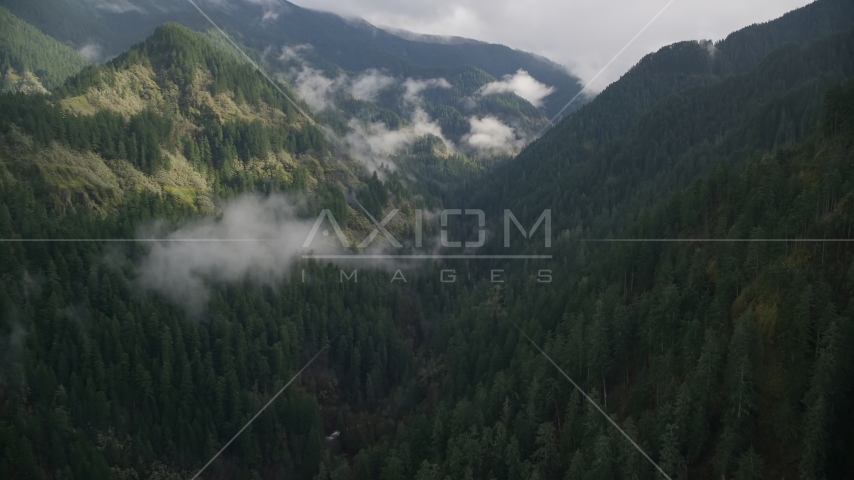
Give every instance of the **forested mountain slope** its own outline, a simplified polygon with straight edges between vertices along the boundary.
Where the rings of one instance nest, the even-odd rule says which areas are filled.
[[[442,284],[399,288],[383,273],[362,272],[357,282],[338,283],[338,268],[313,264],[303,265],[308,277],[331,282],[300,283],[298,274],[267,288],[248,283],[211,285],[213,295],[203,316],[193,315],[163,297],[142,291],[134,270],[145,249],[116,250],[103,243],[5,243],[0,244],[3,367],[0,377],[0,477],[10,479],[85,478],[189,478],[223,446],[321,347],[333,345],[301,380],[298,388],[290,388],[228,450],[207,473],[214,477],[313,478],[325,453],[324,436],[331,433],[336,417],[364,425],[364,444],[388,431],[388,423],[364,411],[386,395],[412,365],[413,326],[421,315],[436,315],[439,301],[417,302],[423,291],[444,291]],[[60,216],[45,209],[42,193],[50,187],[34,179],[28,184],[4,185],[0,192],[0,234],[5,238],[130,238],[138,228],[156,220],[178,224],[195,216],[183,203],[143,193],[130,197],[120,211],[102,221],[77,207]]]
[[[468,117],[493,115],[516,130],[519,138],[529,138],[545,125],[547,116],[552,116],[581,89],[577,79],[564,68],[540,57],[499,45],[476,42],[456,42],[451,45],[402,38],[360,20],[344,18],[333,14],[306,9],[285,1],[258,2],[236,0],[228,2],[210,2],[201,6],[241,44],[265,55],[259,55],[268,69],[287,75],[292,84],[303,80],[309,89],[340,80],[342,76],[356,77],[378,73],[394,79],[401,84],[407,80],[447,80],[453,87],[453,92],[431,91],[423,95],[429,116],[439,123],[445,136],[457,143],[471,130]],[[212,27],[188,2],[173,2],[157,0],[132,0],[112,8],[98,2],[53,0],[36,4],[17,0],[3,0],[2,4],[46,33],[80,48],[87,45],[101,52],[103,58],[110,58],[151,34],[156,27],[164,22],[177,22],[200,32]],[[554,91],[542,100],[542,108],[512,93],[479,97],[476,92],[489,83],[500,81],[506,75],[515,75],[522,69]],[[379,98],[379,105],[409,119],[410,113],[400,104],[408,101],[399,95]],[[283,65],[277,57],[299,51],[297,61]],[[69,29],[64,18],[77,18],[85,28]],[[346,112],[348,106],[334,102]]]
[[[286,193],[298,196],[309,214],[329,207],[349,232],[359,219],[347,221],[346,187],[379,215],[387,202],[405,197],[390,177],[385,183],[367,176],[362,165],[330,156],[322,133],[261,76],[196,33],[173,23],[159,27],[152,37],[105,65],[89,66],[49,96],[0,94],[0,350],[0,478],[190,478],[310,357],[332,342],[300,387],[288,391],[212,470],[225,477],[313,478],[325,453],[324,437],[338,418],[358,418],[373,435],[385,434],[388,424],[365,409],[388,395],[412,363],[415,322],[422,316],[436,316],[443,307],[438,298],[421,302],[422,290],[437,293],[447,302],[448,290],[436,280],[397,288],[384,272],[362,272],[354,283],[297,282],[297,270],[268,285],[209,281],[210,297],[202,312],[193,312],[155,292],[140,279],[140,264],[150,250],[109,241],[136,238],[141,229],[159,225],[169,230],[215,213],[212,202],[250,193],[269,198]],[[306,261],[301,266],[308,278],[337,280],[339,269]],[[21,239],[91,239],[86,241],[25,242]],[[366,175],[363,189],[356,174]]]
[[[405,412],[404,427],[379,450],[363,451],[356,456],[355,478],[554,478],[659,478],[650,463],[622,437],[520,333],[518,326],[625,429],[672,478],[846,478],[850,471],[852,408],[854,253],[849,242],[852,226],[854,193],[854,82],[829,89],[822,128],[802,141],[769,153],[759,153],[732,167],[723,162],[685,189],[643,209],[639,218],[619,231],[622,239],[684,239],[680,242],[596,243],[561,234],[552,252],[556,260],[517,267],[498,284],[483,283],[459,301],[459,311],[437,322],[422,353],[420,371],[405,384],[417,406]],[[550,267],[554,282],[538,283],[537,270]],[[343,459],[338,457],[326,470],[337,472]]]
[[[538,232],[523,253],[552,254],[555,260],[467,265],[465,273],[484,279],[471,294],[457,300],[458,312],[431,326],[419,373],[403,384],[417,406],[400,414],[404,427],[380,450],[360,451],[354,464],[356,478],[443,478],[461,474],[476,478],[655,478],[652,466],[519,334],[516,324],[623,426],[672,478],[846,478],[854,438],[850,434],[854,328],[852,322],[851,291],[854,257],[850,240],[854,132],[848,129],[854,105],[854,38],[850,30],[806,43],[780,46],[747,72],[732,68],[720,79],[709,64],[686,70],[707,49],[699,44],[681,43],[649,57],[638,66],[671,74],[646,76],[650,90],[617,86],[634,99],[654,89],[658,95],[625,110],[606,110],[607,91],[507,164],[486,175],[486,185],[463,185],[459,195],[494,218],[508,207],[529,227],[545,209],[553,209],[555,244],[545,250]],[[347,468],[341,457],[329,461],[329,478]],[[501,285],[487,282],[496,267],[503,269]],[[538,283],[540,268],[555,275],[551,283]],[[496,241],[489,253],[507,253]],[[601,242],[608,238],[625,238],[625,243]],[[342,452],[357,453],[345,441]],[[642,239],[676,239],[667,243]]]
[[[5,8],[0,7],[0,91],[34,91],[43,92],[57,87],[67,78],[79,72],[88,62],[81,57],[72,49],[41,33],[37,29],[16,17]],[[30,76],[32,80],[26,81]]]
[[[249,66],[225,54],[200,35],[174,24],[161,27],[151,38],[106,65],[89,66],[48,97],[2,96],[2,131],[6,134],[5,165],[12,178],[35,164],[47,182],[55,187],[56,202],[65,203],[81,202],[90,207],[115,205],[126,192],[141,190],[171,193],[195,208],[211,210],[210,196],[245,190],[256,182],[266,182],[270,189],[292,187],[297,170],[316,183],[323,169],[312,159],[326,154],[323,134],[263,78]],[[295,157],[311,151],[315,155],[300,163]]]
[[[453,90],[430,89],[423,96],[429,118],[439,123],[443,134],[457,146],[466,146],[465,136],[475,130],[469,119],[493,116],[516,131],[516,138],[523,144],[545,125],[545,117],[554,115],[580,89],[577,80],[549,61],[499,45],[462,41],[447,44],[400,37],[361,21],[306,9],[283,1],[244,5],[239,0],[204,6],[240,42],[260,52],[300,49],[299,60],[282,66],[275,55],[268,55],[268,68],[286,73],[293,84],[303,80],[311,88],[319,84],[332,84],[343,75],[356,76],[377,71],[397,79],[434,80],[444,78],[452,83]],[[769,23],[747,27],[715,45],[681,45],[646,60],[601,95],[599,112],[620,110],[622,114],[607,118],[587,112],[585,138],[597,144],[625,133],[650,106],[671,93],[692,85],[717,81],[728,74],[748,71],[771,51],[786,42],[804,42],[849,27],[854,19],[854,5],[848,0],[820,0]],[[77,1],[53,1],[49,4],[4,0],[4,5],[55,37],[82,47],[87,44],[103,48],[107,59],[143,38],[163,21],[175,21],[201,31],[211,27],[189,4],[151,0],[137,0],[109,10],[96,2]],[[474,95],[481,88],[521,69],[528,71],[534,78],[557,90],[543,99],[543,113],[524,100],[512,94],[482,96]],[[403,89],[370,100],[408,120],[412,114],[401,100]],[[355,113],[349,99],[332,102],[345,116],[327,115],[320,118],[341,133]],[[76,18],[85,28],[68,29],[64,19]],[[579,101],[568,113],[582,105]],[[514,147],[503,145],[505,152]],[[473,98],[478,108],[471,108]]]
[[[736,162],[757,151],[765,151],[796,141],[815,129],[819,120],[823,91],[853,74],[854,37],[850,31],[821,39],[805,45],[789,44],[775,50],[750,72],[717,79],[710,69],[714,61],[700,44],[686,42],[674,45],[652,55],[589,104],[525,149],[519,156],[480,179],[467,200],[470,204],[490,208],[528,209],[534,220],[542,209],[562,207],[556,219],[560,230],[576,229],[598,237],[613,235],[618,227],[637,215],[639,209],[670,191],[681,188],[719,162]],[[628,82],[643,70],[655,68],[673,73],[647,75],[640,85],[654,85],[653,90]],[[705,66],[697,65],[694,76],[686,75],[685,65],[697,60],[703,54]],[[644,101],[629,101],[625,97],[642,98],[654,90],[661,98],[651,95]],[[668,78],[677,82],[661,89],[665,83],[653,81]],[[626,99],[625,108],[615,108],[620,97]],[[665,96],[680,81],[683,87]]]
[[[645,57],[619,80],[608,87],[588,105],[562,122],[529,147],[497,177],[518,178],[523,170],[537,168],[541,171],[552,171],[559,156],[573,163],[586,161],[611,141],[626,135],[651,108],[667,96],[694,86],[713,84],[732,74],[743,74],[755,68],[771,52],[787,42],[803,43],[812,41],[835,32],[846,31],[854,25],[854,3],[849,0],[820,0],[764,24],[749,26],[716,43],[681,42],[664,48]],[[528,182],[519,185],[527,189]],[[538,185],[542,183],[533,182],[529,185]],[[544,164],[549,167],[539,169]]]
[[[330,143],[311,110],[286,83],[279,81],[275,88],[234,50],[216,43],[220,38],[197,33],[176,24],[164,24],[148,39],[106,64],[87,67],[48,96],[0,95],[0,170],[6,182],[28,182],[34,174],[49,187],[49,202],[60,211],[75,205],[103,213],[120,208],[125,198],[140,191],[168,195],[201,213],[215,213],[214,202],[254,191],[298,193],[307,197],[306,214],[319,204],[332,208],[343,227],[358,231],[371,229],[368,219],[356,214],[348,225],[351,210],[343,196],[355,196],[378,215],[393,198],[403,206],[436,199],[423,184],[403,189],[397,172],[381,171],[387,181],[370,184],[371,174],[359,152],[340,147],[334,133]],[[437,138],[408,131],[408,124],[387,110],[351,98],[351,103],[360,115],[377,116],[412,138],[412,146],[405,153],[414,155],[413,169],[431,178],[482,168],[463,156],[449,154]],[[402,219],[389,226],[393,231],[404,227]],[[409,158],[397,158],[402,166]]]
[[[415,41],[398,36],[362,21],[347,19],[332,14],[304,9],[294,5],[287,5],[276,21],[265,24],[256,19],[244,18],[246,22],[255,22],[270,39],[279,38],[292,45],[310,44],[324,60],[339,66],[348,71],[360,71],[372,68],[386,70],[395,75],[418,75],[419,70],[465,66],[474,67],[485,72],[495,79],[514,74],[521,69],[526,71],[539,81],[555,88],[556,92],[546,98],[543,105],[547,116],[554,116],[581,88],[578,79],[570,75],[565,68],[539,57],[501,45],[478,42],[457,42],[450,44]]]
[[[284,81],[278,84],[311,118],[306,117],[220,39],[171,23],[106,64],[86,67],[48,95],[0,94],[0,478],[190,478],[316,353],[321,357],[205,471],[204,478],[291,478],[319,480],[572,479],[656,478],[653,468],[519,332],[525,332],[673,478],[846,478],[853,447],[854,251],[850,242],[854,206],[854,39],[849,2],[822,0],[775,21],[741,30],[716,46],[685,41],[650,55],[611,88],[522,153],[493,170],[451,151],[438,135],[421,135],[393,159],[401,170],[369,169],[336,143],[353,121],[381,122],[397,134],[413,127],[415,118],[396,114],[381,95],[371,103],[345,94],[335,99],[343,114],[311,110]],[[215,274],[245,260],[238,246],[184,249],[184,257],[210,257],[214,274],[199,273],[198,298],[182,298],[184,275],[145,277],[151,254],[177,242],[126,242],[150,230],[180,234],[189,226],[225,224],[229,204],[273,202],[272,224],[296,211],[310,219],[324,208],[333,212],[349,235],[364,238],[375,226],[350,206],[356,198],[377,219],[397,208],[408,219],[414,209],[480,208],[499,221],[506,207],[529,227],[544,209],[553,209],[553,245],[544,249],[540,230],[527,244],[514,229],[512,253],[549,254],[552,260],[437,260],[404,269],[406,281],[394,281],[395,265],[359,266],[357,278],[343,277],[355,267],[304,260],[269,276]],[[494,77],[478,67],[431,65],[429,49],[417,52],[425,65],[405,64],[407,76],[450,82],[413,101],[401,114],[432,108],[458,119],[448,108]],[[496,106],[518,113],[536,108],[496,95]],[[481,253],[509,252],[491,236]],[[258,251],[261,274],[280,268]],[[157,266],[191,265],[190,259],[173,256]],[[409,225],[388,224],[393,233],[412,238]],[[437,236],[435,217],[424,222],[429,235]],[[391,97],[407,93],[402,83],[385,93]],[[331,29],[371,31],[357,23]],[[132,9],[125,21],[146,14]]]
[[[762,24],[749,26],[732,33],[716,46],[725,53],[726,59],[720,63],[719,70],[742,73],[751,69],[765,58],[771,51],[788,42],[805,43],[832,33],[848,29],[854,21],[854,4],[846,0],[838,0],[828,1],[820,0],[790,12],[777,19]]]

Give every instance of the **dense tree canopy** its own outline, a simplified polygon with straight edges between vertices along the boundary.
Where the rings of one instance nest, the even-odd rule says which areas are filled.
[[[305,120],[264,78],[199,35],[173,24],[158,28],[153,37],[103,66],[89,66],[49,96],[0,95],[0,305],[0,478],[186,478],[197,472],[317,352],[323,353],[221,456],[206,474],[211,478],[393,479],[653,479],[656,470],[525,337],[529,337],[672,478],[842,478],[849,474],[854,433],[854,299],[854,160],[854,40],[848,3],[824,0],[769,24],[749,27],[715,45],[680,42],[649,56],[618,82],[513,159],[480,164],[448,151],[440,137],[423,135],[394,158],[399,170],[382,167],[354,182],[326,145],[322,130]],[[379,220],[392,209],[482,208],[495,220],[509,208],[523,225],[532,225],[545,209],[553,209],[552,246],[517,233],[509,250],[496,227],[479,254],[551,254],[552,261],[447,260],[371,269],[302,260],[273,282],[203,280],[208,295],[196,310],[141,286],[138,267],[153,245],[126,241],[155,223],[168,233],[202,215],[176,195],[129,188],[118,203],[99,210],[61,198],[58,192],[76,185],[59,185],[17,148],[28,141],[36,152],[58,147],[106,161],[127,160],[142,183],[169,169],[168,158],[184,157],[220,201],[245,193],[298,195],[308,218],[327,208],[349,234],[369,224],[354,200]],[[100,107],[73,113],[66,102],[115,86],[130,68],[141,66],[155,72],[157,88],[177,94],[132,112]],[[430,110],[448,136],[463,136],[466,118],[451,104],[476,91],[489,74],[475,68],[444,69],[453,88],[431,91]],[[341,98],[343,108],[397,129],[406,126],[401,107]],[[195,107],[187,99],[201,93],[238,104],[232,113]],[[490,96],[490,108],[529,111],[515,96]],[[331,124],[346,128],[347,115],[326,114]],[[266,165],[288,166],[268,175]]]
[[[53,89],[60,85],[69,77],[77,73],[89,63],[72,49],[43,34],[34,27],[22,21],[13,15],[5,8],[0,5],[0,78],[11,69],[21,74],[27,71],[35,74],[46,89]]]

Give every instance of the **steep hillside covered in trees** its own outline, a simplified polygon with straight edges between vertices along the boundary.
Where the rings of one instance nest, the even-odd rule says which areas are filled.
[[[822,0],[768,24],[749,27],[714,45],[683,41],[649,56],[618,82],[519,155],[493,168],[453,152],[435,135],[421,136],[393,158],[400,170],[379,167],[373,175],[352,155],[342,155],[334,137],[356,116],[404,129],[410,122],[391,106],[342,96],[343,114],[301,112],[220,40],[171,23],[160,27],[146,40],[104,65],[88,66],[47,95],[0,94],[0,478],[190,478],[316,353],[321,357],[211,465],[204,478],[292,478],[322,480],[564,479],[657,479],[655,470],[535,347],[536,343],[673,478],[844,478],[849,475],[853,438],[854,254],[850,240],[854,208],[854,38],[850,1]],[[206,279],[202,307],[195,310],[142,282],[140,265],[156,246],[123,241],[156,224],[166,232],[219,216],[218,206],[245,194],[268,199],[281,194],[299,199],[306,218],[329,208],[350,236],[365,237],[375,226],[351,207],[356,199],[377,219],[398,208],[409,219],[413,209],[482,208],[495,220],[510,208],[524,225],[532,225],[544,209],[553,209],[553,246],[544,249],[540,233],[508,250],[494,234],[480,253],[549,254],[553,260],[430,261],[405,270],[406,282],[393,281],[392,271],[359,267],[357,281],[343,279],[340,265],[304,260],[274,281]],[[419,104],[450,125],[459,121],[449,106],[494,76],[475,69],[430,64],[452,83]],[[493,98],[505,108],[529,108],[511,97]],[[412,237],[403,221],[388,228]],[[457,282],[445,283],[447,269],[454,269]],[[490,281],[499,268],[503,283]]]
[[[627,224],[617,239],[678,239],[674,241],[597,242],[563,231],[552,251],[556,262],[515,267],[502,284],[481,283],[436,325],[419,357],[420,369],[405,384],[414,406],[401,415],[403,425],[381,448],[361,451],[354,459],[355,478],[552,478],[658,478],[654,469],[520,333],[520,328],[623,427],[672,478],[844,478],[850,472],[852,392],[854,329],[854,254],[850,242],[854,195],[854,82],[829,89],[821,130],[792,145],[755,155],[734,167],[720,164],[686,188],[642,210],[639,220]],[[539,268],[552,268],[553,283],[537,283]],[[326,472],[342,468],[343,457],[331,460]]]
[[[202,318],[156,294],[141,294],[136,269],[147,248],[113,249],[110,242],[17,242],[21,239],[129,239],[156,221],[173,228],[213,212],[209,197],[227,198],[241,194],[299,193],[308,211],[330,207],[347,228],[346,185],[372,209],[383,210],[389,201],[405,197],[393,175],[385,182],[366,176],[363,189],[355,175],[365,173],[362,165],[330,157],[322,132],[251,67],[222,52],[204,37],[175,24],[160,27],[151,38],[106,65],[88,67],[50,95],[0,94],[0,294],[2,365],[0,403],[0,478],[185,478],[207,461],[309,357],[333,342],[301,388],[288,391],[252,432],[244,432],[239,449],[225,456],[217,469],[222,475],[312,478],[325,452],[324,436],[336,420],[359,415],[366,427],[365,446],[389,427],[362,410],[387,395],[410,367],[416,319],[438,314],[440,300],[418,301],[424,290],[449,296],[443,286],[426,281],[403,289],[390,285],[385,272],[365,272],[352,284],[301,283],[289,278],[272,286],[211,284],[212,298]],[[337,278],[337,268],[311,263],[301,265],[310,278]]]
[[[795,142],[812,132],[820,119],[821,101],[824,91],[853,74],[854,31],[846,30],[801,46],[789,43],[772,52],[751,71],[717,79],[709,72],[706,81],[672,91],[650,105],[629,101],[620,109],[612,102],[624,95],[652,91],[643,86],[632,88],[633,77],[645,85],[664,78],[687,79],[697,53],[712,61],[702,46],[691,42],[678,43],[650,56],[587,106],[524,150],[520,155],[479,180],[466,202],[496,212],[496,208],[527,209],[533,217],[543,208],[562,206],[563,214],[555,219],[562,229],[579,229],[595,236],[615,235],[618,227],[635,217],[640,209],[669,192],[686,187],[696,175],[703,175],[719,162],[736,163],[750,155]],[[642,76],[642,71],[670,62],[671,74]]]
[[[74,50],[43,34],[34,27],[19,19],[6,9],[0,6],[0,91],[34,91],[41,92],[55,88],[64,82],[64,80],[80,71],[88,62],[77,54]],[[36,78],[28,81],[27,76]]]
[[[41,169],[47,182],[55,187],[58,197],[112,204],[126,190],[147,189],[156,193],[165,189],[195,207],[210,211],[210,197],[251,189],[253,184],[266,182],[272,188],[292,187],[296,170],[307,168],[295,158],[310,152],[315,157],[328,156],[322,132],[251,67],[220,51],[203,37],[175,24],[161,27],[150,39],[105,65],[89,66],[65,83],[48,97],[3,96],[0,126],[7,137],[6,166],[12,176],[29,166],[25,159],[49,147],[67,149],[69,159],[90,152],[97,154],[72,163],[75,169],[97,171],[91,176],[115,178],[121,188],[104,191],[88,184],[74,186],[80,171],[66,175],[54,165]]]
[[[450,45],[406,39],[363,22],[298,6],[283,0],[275,0],[267,3],[247,2],[237,8],[227,2],[211,2],[203,6],[207,13],[235,39],[248,49],[266,54],[258,56],[269,70],[291,75],[290,80],[295,81],[299,72],[309,73],[310,80],[321,74],[330,82],[343,75],[355,77],[377,71],[401,81],[408,79],[423,80],[445,78],[454,87],[450,92],[439,91],[423,96],[430,115],[439,122],[445,135],[457,141],[471,129],[466,117],[473,116],[494,115],[530,136],[547,124],[547,116],[552,116],[581,89],[579,81],[564,68],[540,57],[505,46],[474,41],[463,41]],[[189,3],[160,0],[130,0],[122,8],[110,9],[86,0],[45,0],[39,4],[18,0],[2,0],[1,4],[55,38],[81,47],[92,42],[104,47],[104,58],[119,54],[148,35],[163,22],[176,22],[198,31],[204,31],[212,27]],[[520,69],[529,72],[534,78],[556,89],[545,99],[542,110],[512,93],[486,96],[473,110],[469,105],[475,92],[486,84],[517,73]],[[283,66],[271,52],[299,51],[300,60]],[[377,105],[401,113],[400,99],[380,98]],[[69,28],[65,18],[72,18],[86,28]],[[348,108],[339,108],[347,116]]]

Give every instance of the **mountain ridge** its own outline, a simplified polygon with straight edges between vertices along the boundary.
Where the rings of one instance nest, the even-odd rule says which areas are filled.
[[[297,166],[292,156],[314,150],[321,156],[325,148],[322,135],[276,90],[250,66],[224,54],[204,37],[175,23],[159,27],[152,37],[107,64],[87,67],[52,94],[53,103],[43,98],[33,98],[31,108],[38,116],[25,123],[25,133],[35,136],[37,144],[47,146],[56,141],[77,149],[98,153],[116,173],[126,172],[125,160],[152,179],[139,184],[150,188],[151,182],[190,194],[191,204],[208,211],[214,209],[210,199],[216,189],[231,181],[236,170],[262,178],[276,177],[277,181],[289,183]],[[24,109],[11,107],[23,103],[20,98],[7,98],[6,122],[19,122],[27,116]],[[89,135],[74,135],[76,129],[94,129]],[[94,193],[94,197],[105,199],[103,194]]]
[[[44,93],[61,85],[65,79],[76,73],[89,63],[70,48],[39,32],[36,28],[17,18],[8,10],[0,6],[0,83],[0,90],[8,90]]]
[[[854,26],[854,3],[847,0],[820,0],[777,20],[740,30],[739,35],[715,44],[716,52],[710,51],[707,45],[692,41],[681,42],[668,46],[646,56],[619,80],[607,88],[588,104],[526,147],[515,159],[500,166],[490,174],[491,181],[500,182],[503,175],[524,179],[526,170],[543,172],[543,164],[551,164],[553,171],[559,171],[558,165],[571,166],[604,155],[609,144],[616,144],[637,126],[639,121],[660,103],[671,96],[699,87],[719,84],[736,75],[743,75],[733,65],[744,63],[754,55],[752,51],[743,47],[744,37],[759,38],[760,51],[779,40],[778,51],[788,40],[802,34],[798,32],[780,33],[807,25],[810,32],[826,32],[822,29],[814,30],[811,22],[818,16],[830,20],[827,24],[836,28],[840,25]],[[531,183],[512,181],[514,189],[518,192],[539,190],[544,184],[551,185],[554,192],[559,190],[557,180],[553,176],[536,182],[536,188],[531,188]],[[488,196],[497,189],[494,185],[483,189],[483,195]],[[836,7],[842,8],[847,16],[840,16]]]
[[[436,60],[447,55],[447,45],[412,41],[391,34],[360,19],[357,23],[331,13],[306,9],[284,1],[277,1],[265,7],[252,4],[238,10],[227,3],[218,8],[208,7],[213,18],[228,30],[239,32],[248,46],[263,51],[272,44],[277,47],[310,43],[323,55],[322,61],[341,66],[350,71],[360,71],[372,68],[395,70],[421,64],[416,57],[425,55],[425,66],[475,66],[498,78],[524,68],[533,76],[557,88],[558,92],[548,100],[547,113],[554,115],[581,88],[577,79],[568,74],[566,70],[549,62],[544,62],[529,54],[517,51],[501,45],[461,43],[459,57],[449,63]],[[93,25],[91,37],[81,36],[79,31],[64,31],[60,20],[41,12],[37,7],[18,0],[4,0],[3,4],[47,32],[52,32],[62,41],[68,41],[80,46],[92,42],[98,42],[106,46],[108,55],[115,55],[146,37],[156,26],[166,21],[176,21],[196,30],[203,30],[210,27],[190,5],[137,1],[144,8],[120,13],[112,13],[102,10],[97,12],[104,22],[100,23],[94,19],[85,20]],[[68,17],[80,16],[88,10],[82,1],[68,3],[55,0],[50,7],[55,12],[69,11]],[[125,40],[119,32],[108,32],[105,21],[120,25],[127,24]],[[484,51],[496,53],[503,59],[484,64],[481,59]],[[272,8],[278,14],[262,21],[264,8]],[[429,53],[437,47],[442,53]],[[407,48],[415,49],[407,55]]]
[[[348,74],[332,62],[323,76],[310,48],[295,51],[294,73],[343,85],[318,98],[336,106],[305,110],[323,126],[312,127],[220,37],[171,22],[105,64],[86,67],[49,95],[0,94],[0,360],[0,478],[188,478],[220,452],[205,474],[213,478],[294,478],[302,480],[439,480],[453,478],[513,480],[651,480],[659,476],[649,459],[675,479],[845,478],[854,446],[854,248],[854,25],[846,24],[848,3],[823,0],[781,22],[749,28],[725,43],[679,42],[647,56],[623,78],[515,157],[468,157],[440,122],[495,130],[487,114],[536,120],[542,111],[508,93],[485,96],[470,111],[453,107],[499,78],[476,67],[405,67],[396,78],[381,70]],[[311,248],[349,256],[359,249],[336,248],[338,225],[353,246],[366,237],[377,244],[360,259],[304,259],[302,231],[313,227],[318,238]],[[476,252],[479,258],[361,263],[376,254],[438,255]],[[440,211],[481,208],[491,230],[468,219],[443,229]],[[549,220],[552,234],[544,245],[543,230],[516,232],[505,209],[525,227]],[[481,249],[432,248],[442,240],[475,241],[486,241]],[[279,52],[249,48],[250,57],[273,64]],[[299,90],[277,76],[275,82],[299,103]],[[402,241],[402,250],[382,250],[391,235]],[[502,217],[514,248],[500,243]],[[359,80],[384,87],[354,89]],[[371,155],[394,144],[392,155]],[[523,261],[487,258],[526,255]]]

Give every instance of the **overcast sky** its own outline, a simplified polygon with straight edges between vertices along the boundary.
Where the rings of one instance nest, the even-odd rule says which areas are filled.
[[[505,45],[543,55],[568,67],[586,83],[591,79],[667,4],[669,0],[594,0],[588,1],[540,0],[291,0],[300,6],[363,18],[378,26],[390,26],[420,33],[461,36]],[[741,27],[774,19],[789,11],[812,2],[808,0],[676,0],[591,86],[592,90],[599,91],[618,78],[646,54],[666,45],[682,40],[707,39],[717,41]]]

